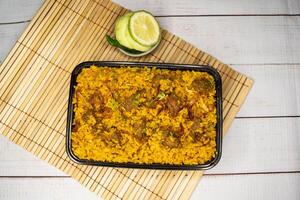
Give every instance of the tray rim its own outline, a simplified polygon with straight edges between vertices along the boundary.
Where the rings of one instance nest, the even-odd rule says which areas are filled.
[[[67,154],[72,161],[78,164],[87,165],[109,167],[132,168],[144,169],[167,170],[205,170],[210,169],[217,165],[221,158],[222,154],[223,125],[222,102],[222,80],[220,75],[217,70],[212,67],[204,65],[188,64],[167,63],[149,62],[108,61],[107,61],[86,61],[77,65],[73,70],[71,74],[67,114],[66,135],[66,150]],[[127,163],[106,162],[90,160],[80,159],[75,155],[71,148],[72,144],[71,139],[73,116],[74,114],[73,109],[73,105],[72,101],[76,83],[77,76],[83,68],[87,68],[93,65],[100,67],[104,66],[111,67],[119,67],[123,66],[138,67],[142,67],[146,66],[172,70],[191,70],[208,72],[214,77],[216,85],[216,104],[217,110],[216,141],[216,150],[217,154],[213,159],[208,162],[204,164],[192,165],[181,165],[159,164],[149,164]]]

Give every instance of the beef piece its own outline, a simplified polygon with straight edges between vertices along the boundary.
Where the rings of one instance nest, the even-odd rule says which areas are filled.
[[[166,105],[170,114],[171,114],[171,116],[175,117],[181,109],[180,102],[179,98],[175,95],[170,95],[167,99]]]
[[[214,88],[214,86],[212,82],[206,78],[202,77],[204,78],[197,78],[194,80],[193,81],[191,85],[195,90],[201,93],[207,93],[213,90]]]

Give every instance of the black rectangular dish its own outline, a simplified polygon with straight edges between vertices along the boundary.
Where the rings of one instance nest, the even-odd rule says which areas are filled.
[[[181,170],[196,170],[209,169],[215,166],[219,161],[221,157],[222,149],[222,126],[223,122],[222,113],[222,83],[221,78],[218,72],[214,69],[212,67],[196,65],[180,64],[167,63],[133,62],[100,61],[90,61],[88,62],[83,62],[76,66],[71,75],[70,87],[69,96],[67,117],[66,138],[66,149],[67,153],[71,160],[79,164],[90,165],[113,167],[135,168],[152,169],[158,169]],[[156,67],[157,69],[180,70],[191,70],[195,71],[206,72],[211,75],[214,79],[215,83],[216,94],[215,98],[216,106],[216,115],[217,121],[215,129],[216,129],[216,156],[212,159],[204,164],[192,165],[182,165],[160,164],[147,164],[125,163],[106,162],[102,162],[91,160],[86,160],[80,159],[76,156],[72,150],[72,130],[74,114],[73,100],[75,89],[77,77],[81,72],[83,68],[88,68],[93,65],[99,67],[103,66],[112,67],[131,66],[129,67]]]

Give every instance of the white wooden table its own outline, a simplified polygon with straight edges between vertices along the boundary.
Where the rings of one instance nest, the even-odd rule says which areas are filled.
[[[192,200],[201,199],[220,199],[224,200],[241,199],[251,200],[255,199],[268,200],[276,200],[283,199],[300,200],[300,0],[254,0],[250,1],[230,0],[190,0],[186,1],[178,0],[142,0],[136,1],[114,0],[118,3],[133,10],[144,9],[151,11],[157,16],[162,26],[218,58],[224,62],[230,64],[237,70],[246,74],[254,79],[255,84],[238,116],[224,141],[223,156],[217,167],[206,172],[192,196]],[[72,179],[56,169],[41,161],[0,135],[0,199],[27,199],[31,200],[40,199],[86,199],[97,200],[96,196],[85,189]],[[0,0],[0,62],[4,59],[37,10],[42,5],[42,0]]]

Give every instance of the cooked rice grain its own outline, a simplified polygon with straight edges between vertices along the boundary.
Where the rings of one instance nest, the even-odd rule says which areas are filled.
[[[146,67],[142,68],[132,67],[102,67],[93,66],[83,69],[77,78],[77,84],[73,101],[75,111],[71,137],[73,153],[80,159],[109,162],[150,164],[157,163],[163,164],[190,165],[202,164],[211,160],[216,155],[216,104],[215,100],[216,90],[213,76],[205,72],[160,69]]]

